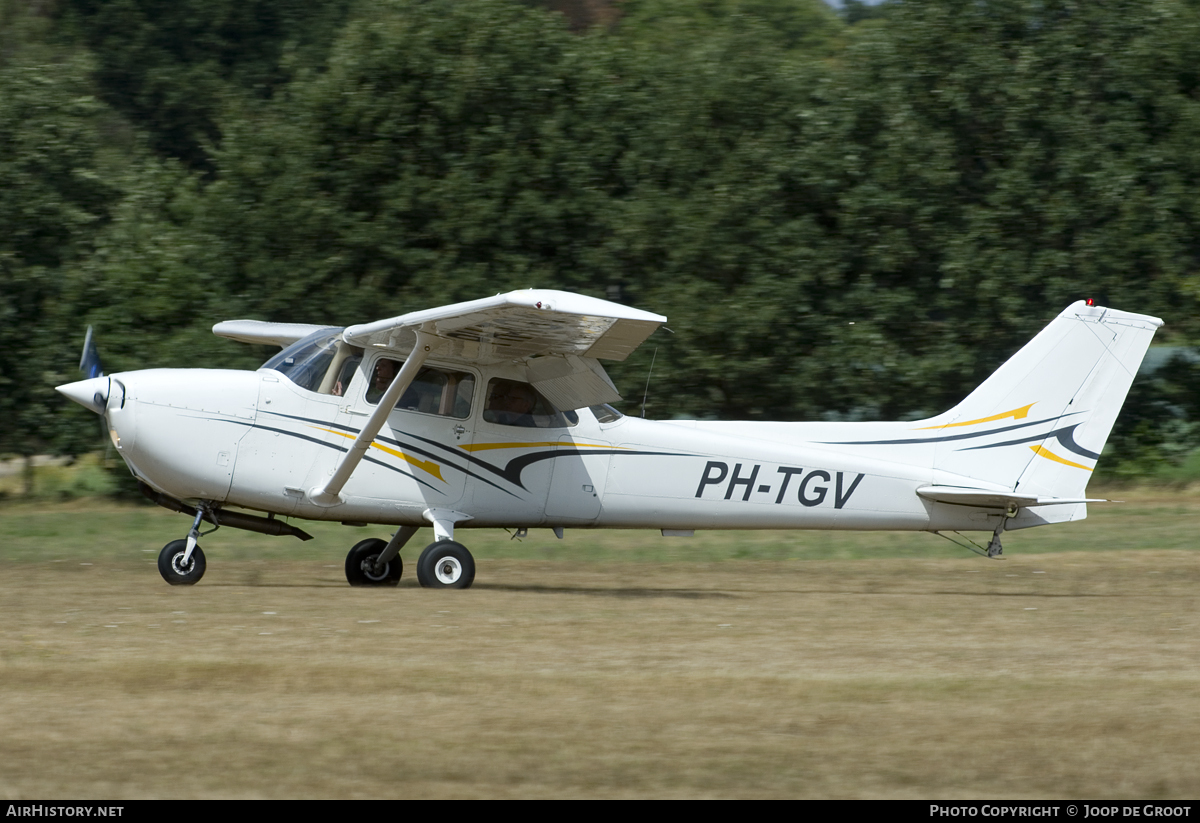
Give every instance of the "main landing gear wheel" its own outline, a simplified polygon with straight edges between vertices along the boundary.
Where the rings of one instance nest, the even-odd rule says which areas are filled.
[[[460,544],[452,541],[440,541],[430,545],[421,553],[417,566],[418,581],[422,587],[433,588],[449,588],[464,589],[471,586],[475,575],[475,564],[472,556],[466,548]]]
[[[387,562],[381,570],[375,570],[376,559],[380,556],[388,545],[386,541],[377,538],[364,540],[352,547],[347,556],[345,566],[346,577],[351,586],[397,586],[402,575],[403,568],[401,559],[398,555]]]
[[[206,562],[204,554],[198,544],[194,549],[186,565],[183,561],[187,545],[187,539],[178,539],[167,544],[160,553],[158,560],[158,568],[165,581],[172,585],[193,585],[203,577],[206,569]]]

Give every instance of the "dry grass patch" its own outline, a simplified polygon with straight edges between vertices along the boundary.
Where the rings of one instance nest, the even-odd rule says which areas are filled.
[[[351,590],[331,563],[228,560],[212,565],[201,586],[172,590],[149,563],[11,563],[0,567],[0,793],[6,797],[730,797],[1190,797],[1200,793],[1200,669],[1200,556],[1190,551],[1043,554],[993,562],[973,558],[885,560],[579,564],[521,559],[480,560],[479,584],[467,593],[422,591],[406,578],[399,590]]]

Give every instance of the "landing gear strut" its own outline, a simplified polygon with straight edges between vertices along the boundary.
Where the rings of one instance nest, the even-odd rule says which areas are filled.
[[[161,551],[158,560],[158,567],[161,575],[170,585],[193,585],[202,578],[206,569],[205,557],[197,542],[200,535],[199,527],[207,509],[202,506],[197,509],[194,521],[187,538],[170,542]]]
[[[420,556],[417,565],[418,582],[422,587],[464,589],[472,585],[475,575],[475,562],[470,552],[462,545],[453,540],[456,523],[472,519],[470,515],[445,509],[431,508],[423,512],[424,518],[433,525],[435,542],[426,547]]]
[[[475,575],[475,562],[470,552],[462,545],[452,540],[455,520],[470,519],[469,515],[432,509],[425,512],[426,517],[434,526],[435,542],[426,547],[417,561],[417,578],[421,587],[463,589],[472,586]],[[351,586],[396,586],[401,578],[402,568],[399,552],[418,531],[419,526],[401,526],[388,542],[378,539],[368,539],[356,544],[347,555],[345,569],[347,579]]]

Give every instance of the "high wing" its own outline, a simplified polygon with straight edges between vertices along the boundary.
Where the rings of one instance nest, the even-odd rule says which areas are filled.
[[[214,334],[243,343],[277,345],[284,348],[315,332],[334,327],[317,325],[292,323],[280,323],[252,320],[232,320],[218,323],[212,327]]]
[[[350,345],[394,351],[406,357],[414,350],[418,329],[426,334],[439,359],[478,365],[524,360],[529,381],[560,410],[570,410],[622,399],[598,360],[624,360],[667,319],[663,316],[600,299],[554,290],[528,289],[417,312],[345,328],[342,338]],[[240,342],[278,345],[285,347],[313,333],[330,327],[318,325],[231,319],[214,325],[213,333]]]
[[[436,357],[479,365],[525,359],[528,381],[562,411],[618,401],[620,396],[597,360],[623,360],[667,319],[663,316],[595,298],[553,290],[529,289],[412,313],[367,324],[349,326],[342,338],[352,345],[394,350],[407,355],[415,346],[417,329],[436,339]]]
[[[472,364],[524,361],[528,380],[562,411],[621,399],[598,359],[623,360],[667,319],[663,316],[590,297],[558,291],[530,289],[408,314],[344,329],[343,340],[350,345],[397,351],[407,359],[326,484],[310,490],[310,498],[320,506],[340,503],[340,492],[383,425],[393,406],[418,373],[421,364],[432,354],[440,360],[455,360]]]
[[[529,289],[412,313],[367,324],[349,326],[343,338],[352,345],[412,351],[417,328],[445,340],[438,353],[442,357],[483,364],[540,356],[576,356],[595,359],[624,360],[667,318],[659,315],[600,299],[553,290]]]

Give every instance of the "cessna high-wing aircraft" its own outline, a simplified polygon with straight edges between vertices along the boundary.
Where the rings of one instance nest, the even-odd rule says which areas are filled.
[[[417,579],[425,587],[466,588],[475,578],[475,560],[455,538],[457,529],[485,527],[535,528],[649,528],[684,536],[698,529],[822,529],[992,532],[985,554],[999,556],[1003,531],[1085,518],[1088,480],[1160,319],[1077,302],[1069,307],[955,408],[925,421],[856,423],[652,421],[624,416],[609,405],[620,398],[599,361],[624,359],[667,318],[611,302],[559,291],[528,289],[344,328],[240,320],[217,323],[214,333],[237,341],[276,344],[283,349],[256,371],[156,369],[97,376],[58,387],[58,391],[104,417],[114,444],[151,500],[194,517],[189,534],[164,546],[158,568],[169,584],[195,584],[206,570],[198,540],[202,522],[309,540],[310,535],[280,517],[398,526],[390,540],[368,538],[351,548],[344,567],[350,585],[396,585],[402,574],[401,550],[421,526],[433,526],[434,539],[417,560]]]

